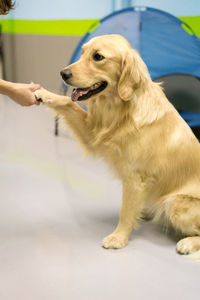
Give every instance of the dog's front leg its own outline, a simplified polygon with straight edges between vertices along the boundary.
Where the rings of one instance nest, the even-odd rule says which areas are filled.
[[[141,211],[144,201],[145,197],[145,193],[143,189],[140,185],[137,188],[136,184],[128,183],[123,183],[123,189],[122,206],[121,206],[119,222],[114,232],[106,237],[104,239],[102,244],[104,248],[113,248],[117,249],[120,248],[125,247],[127,243],[132,230],[136,227],[137,220],[140,216]]]
[[[72,101],[70,97],[65,96],[61,96],[50,92],[44,89],[40,89],[35,92],[35,94],[36,98],[43,102],[46,106],[54,110],[57,114],[62,116],[65,122],[70,128],[81,143],[89,150],[89,143],[91,139],[91,135],[90,130],[87,124],[87,119],[88,113],[82,109],[79,105],[73,102]]]

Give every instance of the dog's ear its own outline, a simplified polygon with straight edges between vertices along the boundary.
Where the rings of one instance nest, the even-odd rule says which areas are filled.
[[[150,79],[150,77],[147,68],[145,64],[138,53],[133,49],[129,49],[126,56],[122,61],[122,70],[120,78],[118,84],[118,93],[121,99],[125,101],[127,101],[133,99],[134,93],[137,89],[144,85],[149,76]]]

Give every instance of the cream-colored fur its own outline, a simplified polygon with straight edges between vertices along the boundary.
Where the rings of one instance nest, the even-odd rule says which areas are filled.
[[[106,81],[108,84],[105,90],[91,97],[88,101],[88,112],[84,111],[77,103],[72,102],[69,97],[55,95],[43,89],[36,91],[36,96],[42,99],[45,104],[62,116],[77,138],[90,153],[103,157],[110,167],[121,180],[123,185],[123,191],[119,222],[114,232],[106,237],[103,241],[104,248],[121,248],[127,244],[131,232],[135,227],[144,207],[148,207],[157,219],[161,218],[188,237],[177,244],[177,251],[184,254],[200,251],[200,144],[188,126],[168,100],[162,90],[160,84],[152,82],[146,66],[139,55],[121,35],[108,35],[94,38],[83,46],[83,52],[79,61],[67,67],[72,73],[72,77],[68,80],[69,84],[76,87],[85,88],[101,81]],[[105,57],[102,61],[95,61],[93,55],[97,52]]]

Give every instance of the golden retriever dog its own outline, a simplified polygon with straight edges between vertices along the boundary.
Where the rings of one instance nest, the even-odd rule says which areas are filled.
[[[177,243],[177,251],[182,254],[188,254],[196,252],[200,253],[200,144],[186,123],[167,99],[159,83],[152,82],[147,67],[139,55],[130,45],[126,39],[119,35],[106,35],[93,38],[83,46],[80,60],[66,67],[61,73],[63,80],[69,85],[74,87],[71,97],[56,95],[44,89],[39,90],[35,92],[36,97],[62,117],[75,136],[88,152],[103,158],[121,181],[123,186],[122,203],[118,225],[112,234],[105,237],[102,244],[104,248],[121,248],[127,245],[129,237],[146,207],[150,210],[156,220],[161,219],[171,226],[177,231],[182,233],[184,238]],[[84,111],[76,102],[88,99],[88,112]]]

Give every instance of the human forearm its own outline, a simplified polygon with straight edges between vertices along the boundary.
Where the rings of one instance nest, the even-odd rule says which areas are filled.
[[[12,92],[13,88],[13,84],[11,82],[3,80],[0,79],[0,94],[2,94],[10,97],[10,93]]]
[[[36,84],[29,84],[15,83],[3,80],[0,80],[0,93],[9,97],[14,101],[19,104],[23,106],[29,106],[34,104],[38,104],[40,103],[36,100],[34,95],[33,92],[40,88],[40,85]]]

